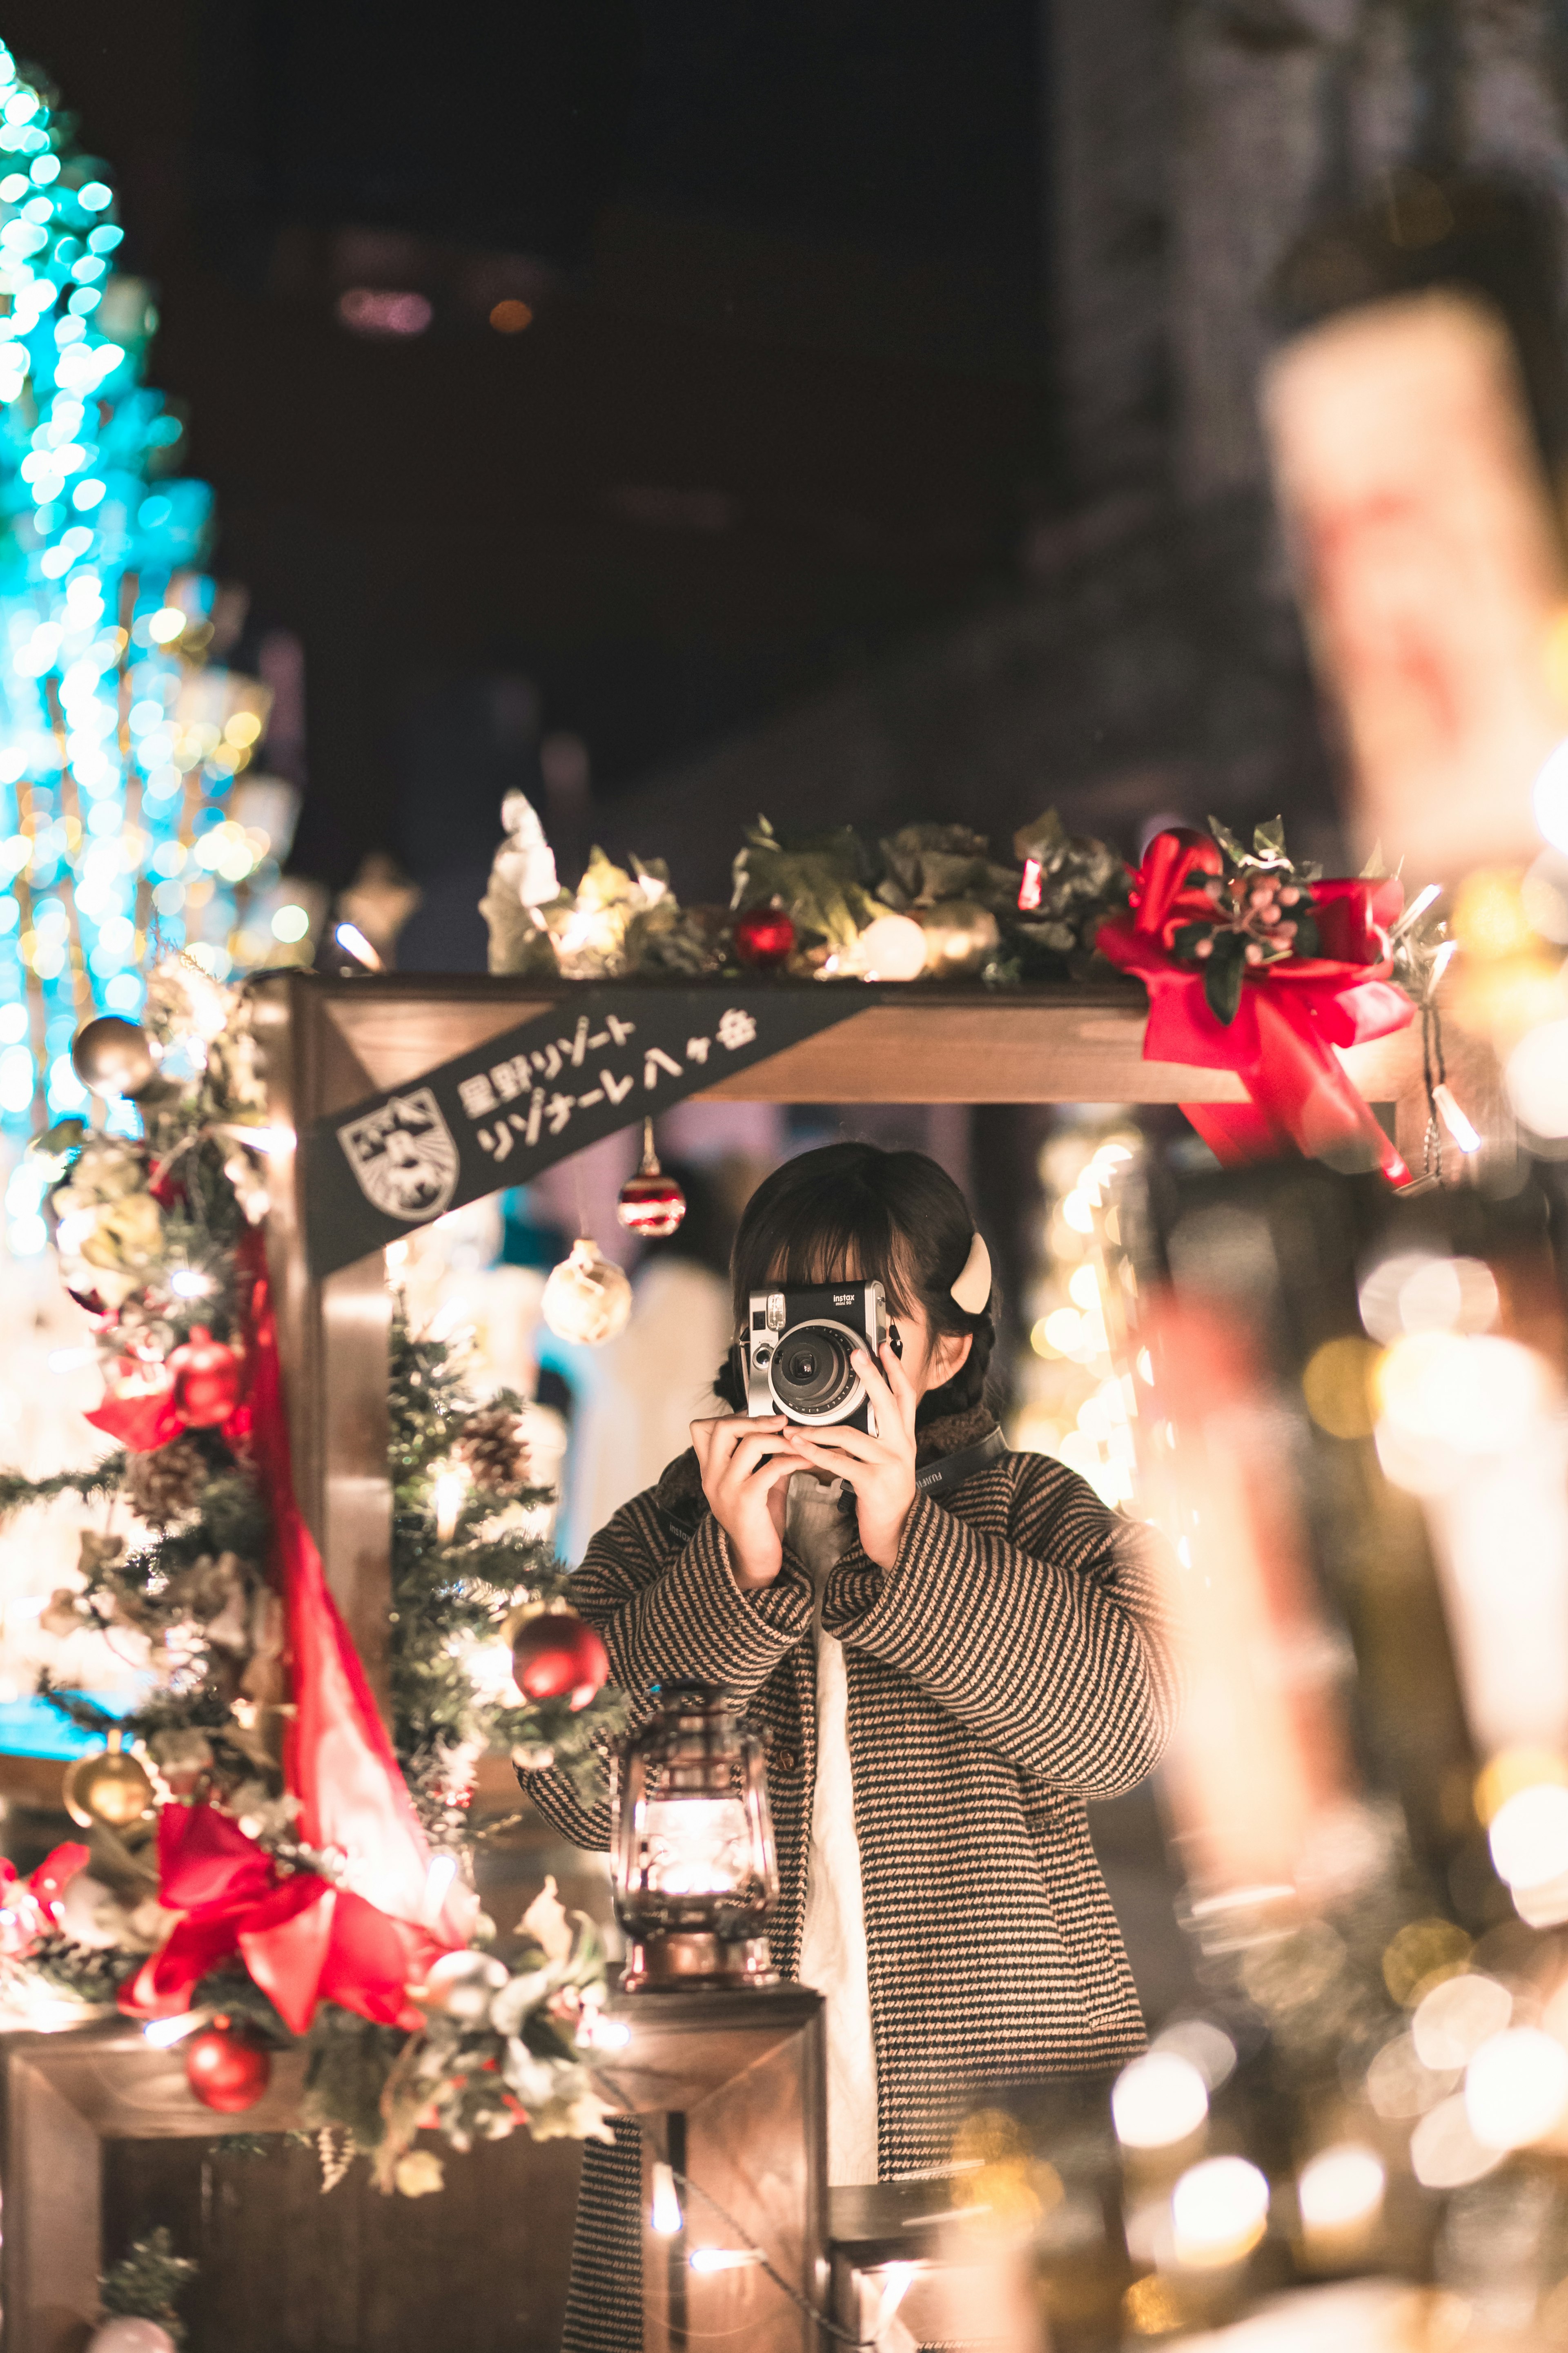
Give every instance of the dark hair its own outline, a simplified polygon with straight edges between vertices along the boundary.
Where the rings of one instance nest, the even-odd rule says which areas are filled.
[[[760,1185],[742,1218],[731,1261],[737,1333],[744,1328],[749,1293],[780,1282],[809,1285],[839,1274],[882,1282],[890,1316],[922,1308],[932,1335],[969,1335],[973,1342],[967,1358],[951,1380],[923,1397],[916,1419],[921,1424],[981,1404],[995,1335],[990,1304],[974,1315],[960,1307],[950,1291],[967,1261],[975,1229],[973,1214],[959,1187],[931,1157],[912,1150],[889,1151],[867,1142],[846,1142],[813,1150],[783,1165]],[[731,1366],[716,1385],[732,1410],[744,1409]]]

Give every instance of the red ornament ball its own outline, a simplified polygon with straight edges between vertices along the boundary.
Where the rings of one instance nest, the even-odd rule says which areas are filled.
[[[607,1653],[598,1633],[573,1611],[538,1611],[525,1619],[512,1635],[511,1649],[514,1679],[524,1698],[533,1702],[566,1695],[574,1711],[585,1706],[607,1680],[609,1672]]]
[[[665,1239],[676,1231],[687,1212],[687,1199],[677,1179],[656,1168],[633,1175],[623,1186],[617,1198],[617,1219],[623,1226],[647,1239]]]
[[[742,962],[758,969],[771,969],[783,964],[795,945],[795,927],[788,913],[780,907],[748,908],[736,917],[733,927],[733,938],[736,954]]]
[[[195,2035],[187,2045],[185,2065],[188,2084],[198,2100],[215,2111],[227,2114],[247,2111],[259,2101],[268,2086],[271,2070],[271,2053],[253,2032],[220,2015],[205,2029]]]
[[[188,1427],[218,1426],[229,1420],[241,1402],[242,1369],[238,1354],[226,1344],[214,1340],[205,1326],[194,1326],[189,1340],[172,1351],[166,1361],[174,1381],[174,1406]]]

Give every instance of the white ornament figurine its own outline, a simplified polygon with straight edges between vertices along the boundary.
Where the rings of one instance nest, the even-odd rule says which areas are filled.
[[[515,973],[531,969],[555,969],[555,957],[539,910],[560,897],[560,887],[553,854],[546,839],[539,816],[524,794],[512,791],[503,800],[502,818],[505,838],[494,855],[488,890],[479,905],[489,930],[489,967],[492,973]]]

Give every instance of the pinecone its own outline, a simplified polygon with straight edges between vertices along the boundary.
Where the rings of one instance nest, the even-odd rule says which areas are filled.
[[[520,1416],[503,1406],[479,1410],[468,1418],[455,1450],[478,1491],[498,1494],[516,1490],[527,1482],[528,1461]]]
[[[183,1436],[152,1451],[131,1454],[126,1473],[126,1490],[132,1507],[141,1518],[153,1527],[165,1527],[196,1504],[208,1477],[206,1462],[199,1447],[189,1436]]]

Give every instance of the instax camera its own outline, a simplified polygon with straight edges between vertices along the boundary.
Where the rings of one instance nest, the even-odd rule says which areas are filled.
[[[846,1425],[876,1434],[868,1396],[850,1359],[857,1347],[864,1347],[874,1358],[889,1335],[885,1297],[880,1282],[771,1289],[750,1293],[745,1340],[737,1349],[749,1416],[783,1415],[788,1421],[810,1427]]]

